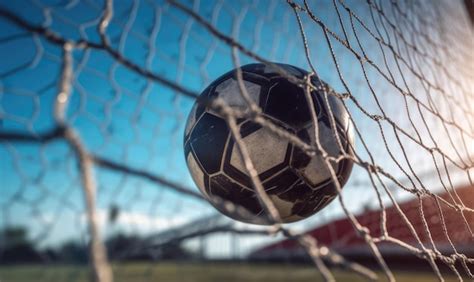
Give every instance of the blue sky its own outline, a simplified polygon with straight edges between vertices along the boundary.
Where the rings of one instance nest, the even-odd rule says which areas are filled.
[[[78,50],[73,53],[75,75],[73,93],[67,116],[70,123],[77,129],[89,150],[97,155],[157,174],[195,189],[186,167],[182,149],[182,137],[185,121],[193,101],[177,94],[161,85],[149,81],[129,70],[101,50]],[[210,82],[233,67],[229,47],[217,40],[202,27],[180,11],[160,1],[115,1],[113,19],[107,31],[113,46],[130,60],[198,93]],[[71,152],[64,141],[56,140],[46,144],[18,144],[6,141],[0,142],[2,193],[0,200],[0,227],[11,224],[22,224],[30,226],[35,236],[44,242],[60,241],[83,233],[83,205],[76,164]],[[38,36],[32,35],[0,18],[0,39],[19,34],[17,39],[0,43],[0,103],[1,130],[40,133],[54,127],[52,110],[60,69],[61,49]],[[268,59],[309,69],[294,15],[285,2],[271,1],[183,1],[225,33],[236,38],[245,46]],[[115,173],[98,168],[96,172],[99,191],[99,208],[104,219],[109,205],[118,205],[125,213],[119,227],[130,232],[149,232],[215,212],[212,207],[138,178]],[[90,0],[61,5],[48,1],[12,1],[0,4],[34,25],[44,25],[65,37],[77,39],[82,38],[99,42],[96,26],[103,5]],[[332,40],[342,74],[351,91],[365,109],[374,114],[380,114],[366,84],[358,62],[344,46]],[[307,18],[303,17],[313,61],[320,76],[339,92],[345,91],[334,65],[321,29]],[[406,118],[401,114],[402,96],[373,69],[367,68],[368,76],[388,114],[412,132]],[[351,112],[365,135],[371,148],[384,167],[396,176],[401,175],[394,163],[389,161],[376,124],[367,118],[352,104],[348,103]],[[350,210],[359,211],[362,206],[374,204],[372,189],[362,190],[355,184],[369,181],[366,172],[356,167],[346,189]],[[344,36],[331,1],[323,2],[314,11],[338,36]],[[383,66],[383,57],[374,39],[356,24],[364,48],[378,65]],[[335,202],[325,212],[306,221],[303,225],[313,225],[341,215],[339,204]],[[402,137],[410,149],[412,162],[422,165],[416,169],[425,172],[433,167],[425,164],[430,154],[421,155],[417,145],[411,145]],[[365,7],[348,2],[361,17],[372,30],[374,25]],[[421,89],[415,78],[410,80],[411,92]],[[356,51],[361,51],[350,31],[349,40]],[[402,86],[401,73],[394,72],[394,79]],[[385,129],[389,140],[395,140],[388,125]],[[367,157],[358,140],[357,146],[363,159]],[[347,16],[343,16],[343,23],[348,30],[350,24]],[[241,55],[242,64],[252,62],[250,58]],[[400,148],[389,142],[395,152],[400,154]],[[393,71],[395,66],[390,58],[388,63]],[[10,72],[21,65],[21,70]],[[105,233],[114,231],[112,226]]]

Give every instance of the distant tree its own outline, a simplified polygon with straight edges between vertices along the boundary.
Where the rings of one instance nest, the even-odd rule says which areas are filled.
[[[141,252],[136,252],[137,246],[140,246],[142,240],[139,236],[135,235],[131,235],[120,233],[110,236],[106,241],[106,245],[108,253],[109,258],[113,260],[118,259],[122,260],[124,259],[128,260],[149,259],[149,257],[145,255]]]
[[[159,255],[160,258],[166,260],[186,260],[195,259],[199,257],[197,253],[192,251],[188,249],[183,246],[182,242],[171,242],[173,243],[169,243],[162,246],[158,249]]]
[[[28,263],[36,262],[40,262],[42,259],[40,254],[37,250],[33,242],[30,241],[28,237],[28,232],[26,228],[19,226],[13,227],[8,227],[0,231],[0,264]]]
[[[48,247],[41,250],[41,255],[45,261],[50,262],[55,262],[59,260],[59,253],[57,249],[58,248]]]
[[[60,246],[57,252],[58,259],[62,262],[73,263],[87,263],[89,260],[88,246],[80,243],[76,241],[71,240],[66,242]]]
[[[199,257],[196,253],[184,248],[181,242],[171,242],[158,247],[148,245],[150,244],[138,235],[130,235],[121,233],[117,233],[106,240],[106,244],[109,258],[112,260],[154,260],[158,259],[165,260],[187,260]]]
[[[115,224],[116,223],[118,218],[120,214],[120,209],[118,205],[114,204],[112,204],[109,209],[108,219],[111,224]]]

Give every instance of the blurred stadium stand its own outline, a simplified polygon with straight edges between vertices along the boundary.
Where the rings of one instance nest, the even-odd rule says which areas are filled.
[[[422,214],[420,210],[419,199],[409,200],[398,205],[400,209],[413,226],[422,244],[426,247],[432,248],[432,240],[435,244],[438,251],[446,255],[458,252],[470,256],[474,256],[474,239],[471,232],[474,228],[474,215],[470,213],[461,213],[454,208],[448,206],[443,200],[450,203],[462,201],[466,207],[474,208],[474,198],[472,193],[474,186],[468,186],[438,194],[442,215],[439,209],[433,197],[421,197],[423,209]],[[342,218],[312,229],[306,233],[317,239],[320,244],[328,247],[342,255],[355,261],[370,263],[372,255],[366,246],[364,240],[356,234],[349,219]],[[306,255],[302,248],[293,240],[283,240],[259,249],[250,254],[249,258],[255,260],[306,260]],[[386,227],[389,235],[408,244],[421,249],[422,247],[406,224],[400,211],[394,205],[385,209],[386,213]],[[392,266],[407,266],[415,268],[424,267],[419,263],[428,264],[419,260],[405,249],[391,243],[384,242],[378,244],[381,253]],[[372,236],[381,236],[381,210],[367,210],[355,217],[363,226],[367,226]],[[423,214],[431,234],[431,240],[425,231],[425,226],[422,219]],[[447,226],[443,227],[440,220],[442,216]],[[447,229],[448,238],[442,229]]]

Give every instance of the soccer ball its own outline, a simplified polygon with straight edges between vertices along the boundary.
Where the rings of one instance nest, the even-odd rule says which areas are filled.
[[[260,223],[266,215],[255,193],[241,157],[224,118],[214,111],[196,102],[189,115],[184,134],[184,148],[187,165],[196,184],[208,201],[223,213],[237,220],[249,223]],[[337,195],[337,191],[325,162],[319,154],[311,157],[285,139],[276,136],[269,130],[247,119],[237,119],[241,135],[264,187],[267,193],[277,208],[284,223],[294,222],[311,216],[329,204]],[[279,126],[296,135],[309,144],[314,138],[310,111],[304,93],[304,89],[290,82],[279,74],[274,68],[261,64],[250,64],[241,67],[244,84],[250,97],[262,110],[264,116]],[[236,71],[232,70],[211,83],[201,94],[210,98],[219,96],[232,108],[243,110],[248,106],[241,96],[236,76]],[[330,156],[337,157],[342,153],[331,128],[329,114],[322,89],[311,93],[318,117],[320,142]],[[351,154],[354,146],[353,126],[341,101],[332,95],[327,96],[335,121],[338,134],[345,153]],[[352,160],[345,158],[337,163],[331,163],[341,185],[345,185],[353,166]],[[218,199],[229,201],[237,206],[245,208],[248,212],[244,215],[229,213],[218,204]],[[290,65],[277,64],[296,77],[303,78],[308,72]],[[332,91],[328,85],[324,85],[328,91]],[[314,81],[314,85],[321,85]]]

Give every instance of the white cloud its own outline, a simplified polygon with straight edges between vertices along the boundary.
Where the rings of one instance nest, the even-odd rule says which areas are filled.
[[[31,238],[40,238],[38,242],[40,246],[55,246],[69,240],[81,240],[88,237],[87,230],[87,218],[85,213],[79,214],[65,211],[60,214],[48,213],[44,213],[37,217],[28,219],[29,234]],[[124,232],[130,234],[148,235],[171,229],[182,225],[192,221],[193,217],[188,214],[181,214],[171,217],[157,217],[135,211],[121,211],[115,223],[111,224],[108,220],[108,210],[104,209],[99,209],[97,213],[97,221],[100,227],[101,235],[105,238],[117,232]]]
[[[149,233],[162,231],[179,226],[186,223],[190,222],[192,218],[189,216],[179,215],[172,217],[161,217],[151,216],[144,213],[127,211],[121,211],[118,216],[116,221],[113,223],[108,222],[108,210],[100,209],[97,213],[97,221],[102,230],[102,234],[106,234],[112,230],[118,230],[133,233],[145,234]],[[86,214],[81,214],[81,223],[86,224]]]

